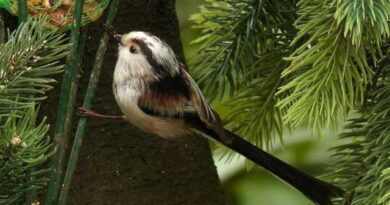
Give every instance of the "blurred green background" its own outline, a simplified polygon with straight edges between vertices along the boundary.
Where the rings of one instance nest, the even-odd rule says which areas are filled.
[[[236,158],[228,163],[221,159],[216,152],[215,159],[219,175],[222,181],[226,195],[231,205],[299,205],[312,204],[309,200],[289,186],[256,166],[248,172],[245,165],[245,161],[242,157]],[[309,131],[303,128],[299,130],[294,130],[284,136],[284,144],[276,142],[272,152],[275,155],[298,168],[303,170],[312,175],[319,176],[327,173],[326,165],[330,163],[330,148],[340,143],[336,138],[335,134],[321,137],[315,136]],[[192,23],[189,20],[189,16],[199,11],[199,7],[205,0],[177,0],[177,13],[179,18],[182,40],[187,61],[196,55],[197,47],[189,43],[201,34],[198,31],[191,28]],[[223,116],[223,109],[218,110]]]

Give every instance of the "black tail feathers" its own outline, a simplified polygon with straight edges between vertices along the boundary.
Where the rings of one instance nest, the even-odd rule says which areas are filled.
[[[332,205],[332,199],[338,197],[343,197],[345,193],[341,188],[320,180],[305,173],[280,160],[277,158],[260,149],[233,133],[225,129],[225,134],[224,138],[228,138],[230,142],[224,142],[224,140],[212,131],[210,129],[204,130],[204,125],[201,131],[214,139],[251,160],[265,169],[274,175],[288,183],[307,197],[317,205]]]

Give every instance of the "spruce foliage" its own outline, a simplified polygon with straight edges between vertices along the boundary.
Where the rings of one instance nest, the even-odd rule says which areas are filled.
[[[202,29],[203,35],[192,43],[202,43],[199,55],[191,63],[195,77],[205,93],[212,99],[226,95],[233,96],[228,103],[233,107],[226,120],[231,128],[252,141],[258,146],[270,147],[274,135],[282,136],[283,127],[282,118],[283,112],[276,106],[276,100],[274,96],[278,88],[282,84],[281,73],[289,64],[281,59],[292,52],[290,45],[296,32],[293,22],[296,17],[296,10],[295,1],[255,1],[249,0],[243,1],[229,0],[225,1],[209,0],[207,4],[202,7],[200,13],[191,17],[195,23],[195,28]]]
[[[367,91],[364,106],[361,110],[362,117],[353,119],[345,129],[344,133],[340,135],[341,138],[346,139],[350,142],[338,147],[334,148],[336,162],[330,175],[329,178],[333,178],[341,185],[354,194],[354,200],[352,204],[357,205],[365,204],[366,205],[386,205],[390,203],[390,160],[389,162],[390,154],[389,144],[390,136],[390,57],[389,59],[390,50],[386,50],[385,56],[381,59],[376,68],[376,75]]]
[[[351,113],[358,113],[360,117],[353,118],[340,136],[346,143],[331,150],[334,155],[335,162],[328,174],[329,179],[346,189],[354,199],[352,204],[359,205],[390,204],[390,165],[389,161],[390,129],[390,67],[388,39],[389,35],[390,2],[386,0],[313,0],[285,1],[261,0],[207,0],[199,14],[193,16],[195,27],[202,30],[203,35],[193,43],[201,43],[198,57],[192,63],[193,71],[200,85],[211,99],[223,96],[231,107],[225,120],[231,128],[258,145],[266,148],[271,146],[275,136],[281,137],[286,127],[295,128],[306,126],[315,133],[320,134],[325,130],[335,131],[345,121]]]
[[[0,204],[31,204],[34,197],[44,187],[47,182],[50,169],[45,164],[50,156],[55,152],[55,149],[50,141],[47,134],[49,127],[45,119],[41,120],[37,119],[38,102],[46,98],[45,92],[53,87],[49,84],[55,82],[50,76],[61,72],[62,66],[58,61],[67,55],[69,45],[65,44],[66,40],[63,35],[57,34],[53,31],[49,31],[44,28],[44,19],[36,20],[29,19],[15,31],[8,34],[8,40],[5,44],[0,44]]]

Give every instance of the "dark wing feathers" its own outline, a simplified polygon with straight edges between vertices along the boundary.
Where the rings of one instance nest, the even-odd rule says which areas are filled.
[[[140,107],[140,109],[144,112],[149,115],[160,117],[165,117],[173,119],[182,119],[187,121],[193,121],[199,118],[197,113],[193,111],[185,111],[174,113],[164,113],[160,111],[146,107]]]
[[[166,76],[161,80],[153,82],[149,87],[149,91],[139,98],[138,105],[144,112],[150,115],[173,118],[198,118],[208,127],[214,130],[221,128],[220,118],[209,105],[196,83],[188,73],[183,68],[180,73],[175,76]]]
[[[215,127],[216,125],[220,126],[220,121],[219,117],[213,110],[207,102],[201,91],[196,83],[189,74],[185,71],[184,72],[184,77],[188,82],[190,86],[191,90],[191,100],[194,107],[198,114],[200,119],[210,127]]]

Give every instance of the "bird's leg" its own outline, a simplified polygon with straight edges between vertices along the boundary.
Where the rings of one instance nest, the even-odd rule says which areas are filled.
[[[119,116],[105,115],[97,113],[84,107],[79,107],[78,110],[77,115],[84,117],[95,118],[103,119],[107,119],[122,120],[127,121],[127,120],[126,116]]]

